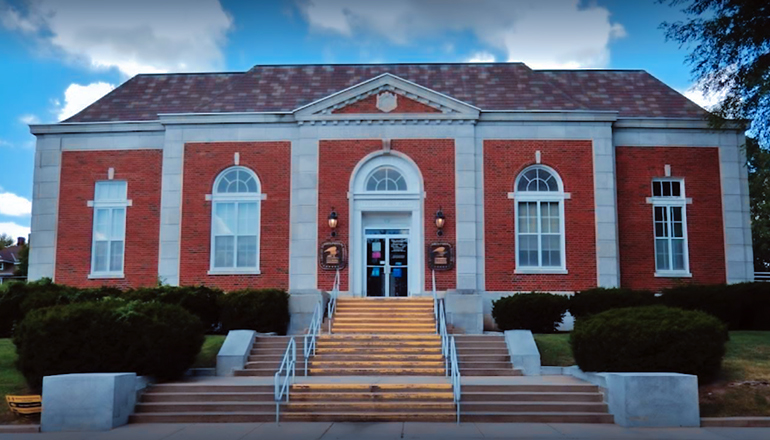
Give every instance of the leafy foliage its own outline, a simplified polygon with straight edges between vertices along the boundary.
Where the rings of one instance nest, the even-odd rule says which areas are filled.
[[[155,301],[162,303],[179,305],[199,318],[209,332],[214,331],[218,328],[220,316],[220,298],[224,295],[221,290],[204,286],[183,286],[177,287],[167,286],[150,287],[126,291],[119,296],[128,300],[139,300],[144,302]]]
[[[594,288],[578,292],[570,298],[569,305],[570,313],[576,318],[596,314],[610,309],[630,307],[652,305],[656,304],[656,299],[653,292],[644,290],[635,290],[624,288]]]
[[[703,311],[717,317],[727,325],[730,330],[770,330],[770,288],[767,283],[744,283],[728,285],[684,285],[664,290],[660,300],[663,305],[685,309]]]
[[[3,233],[4,234],[0,234],[0,250],[5,249],[5,248],[13,245],[15,241],[12,237],[7,234]]]
[[[671,6],[684,7],[683,12],[688,16],[688,20],[661,24],[668,39],[679,42],[681,46],[694,46],[688,58],[693,74],[706,93],[715,92],[725,92],[725,99],[715,111],[717,117],[735,119],[753,119],[753,129],[766,144],[770,137],[770,4],[764,0],[658,0]],[[719,119],[714,119],[714,123],[719,123]]]
[[[29,253],[29,245],[24,244],[18,253],[18,257],[19,261],[15,271],[14,270],[14,275],[19,276],[27,277],[28,273]]]
[[[26,316],[15,333],[14,340],[19,357],[17,365],[31,387],[39,390],[43,376],[59,374],[95,372],[135,372],[140,375],[148,375],[163,379],[174,379],[182,375],[193,363],[204,341],[203,328],[198,318],[178,306],[153,302],[148,303],[128,302],[117,298],[104,301],[79,303],[34,310]]]
[[[719,372],[728,336],[726,326],[716,318],[704,312],[683,310],[661,306],[647,306],[611,310],[576,321],[570,340],[574,357],[579,367],[584,371],[601,372],[674,372],[697,375],[700,381],[706,383],[716,378]]]
[[[286,334],[290,318],[288,301],[289,295],[284,290],[274,289],[263,289],[259,290],[245,289],[246,290],[235,291],[225,294],[221,299],[222,308],[220,317],[223,331],[247,329],[265,333],[272,332],[280,334]]]
[[[492,315],[500,330],[523,329],[530,330],[534,333],[553,333],[562,321],[567,310],[569,301],[566,296],[554,294],[533,292],[534,293],[523,293],[501,298],[493,302]]]

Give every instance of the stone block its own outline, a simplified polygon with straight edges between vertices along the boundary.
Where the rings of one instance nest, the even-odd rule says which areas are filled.
[[[41,418],[41,431],[46,432],[73,431],[106,431],[127,424],[129,415],[134,411],[136,400],[137,377],[135,373],[89,373],[85,374],[69,374],[43,377],[43,410]]]
[[[624,427],[700,427],[697,376],[674,373],[605,373],[609,412],[615,416],[615,423]]]
[[[230,330],[225,341],[219,351],[217,356],[216,371],[216,376],[233,376],[234,370],[239,370],[244,368],[256,336],[256,332],[252,330]]]
[[[322,307],[325,306],[325,299],[329,295],[323,295],[320,291],[299,293],[295,291],[292,291],[289,298],[290,322],[288,334],[292,335],[299,334],[304,334],[306,330],[310,325],[316,305],[320,303]]]
[[[462,330],[464,334],[482,334],[484,327],[483,300],[482,296],[477,293],[463,293],[449,290],[444,298],[447,321],[456,329]]]
[[[531,330],[509,330],[504,332],[505,339],[513,366],[522,371],[525,376],[539,376],[541,373],[541,357],[533,336]]]

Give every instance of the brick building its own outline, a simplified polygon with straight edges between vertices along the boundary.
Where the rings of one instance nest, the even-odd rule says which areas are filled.
[[[520,291],[570,292],[595,286],[657,289],[679,283],[734,283],[753,279],[747,174],[742,151],[743,127],[736,125],[716,131],[707,127],[704,110],[642,70],[533,70],[521,63],[499,64],[419,64],[258,66],[239,73],[137,75],[72,118],[57,124],[31,126],[37,140],[29,278],[51,277],[58,282],[81,286],[101,285],[206,284],[229,290],[246,287],[281,287],[297,298],[332,289],[339,268],[339,290],[354,296],[409,296],[430,294],[433,288],[447,296],[448,313],[470,331],[479,331],[492,299]]]

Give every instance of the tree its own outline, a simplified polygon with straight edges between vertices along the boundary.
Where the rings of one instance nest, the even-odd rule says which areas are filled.
[[[29,249],[29,245],[25,243],[19,251],[17,256],[19,260],[19,262],[14,272],[14,275],[27,277],[28,275]]]
[[[3,233],[4,234],[0,234],[0,250],[4,249],[14,244],[15,240],[7,234]]]
[[[755,271],[770,271],[770,150],[761,148],[755,139],[746,137],[746,152],[748,161],[749,183],[749,190],[751,202],[751,211],[752,231]]]
[[[668,3],[672,6],[684,6],[683,12],[688,16],[688,20],[671,23],[665,22],[660,26],[665,30],[667,39],[679,42],[681,46],[695,46],[686,59],[692,68],[694,78],[706,93],[724,93],[725,97],[719,106],[713,110],[716,117],[712,122],[719,124],[720,119],[747,119],[752,121],[752,129],[762,145],[770,145],[770,4],[765,0],[657,0],[661,3]]]

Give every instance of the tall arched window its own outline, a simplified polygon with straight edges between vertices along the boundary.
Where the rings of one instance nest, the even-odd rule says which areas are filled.
[[[564,223],[564,199],[569,198],[569,194],[564,193],[561,179],[555,171],[542,165],[536,165],[527,168],[520,173],[514,187],[516,191],[508,195],[515,200],[516,234],[516,273],[547,272],[565,273],[566,269]]]
[[[210,273],[259,273],[260,204],[264,197],[261,193],[261,186],[257,176],[252,170],[238,165],[222,171],[215,181],[211,197],[212,205],[211,248]]]
[[[366,191],[407,191],[407,183],[400,171],[392,167],[386,166],[382,166],[373,171],[368,177],[366,185]]]

